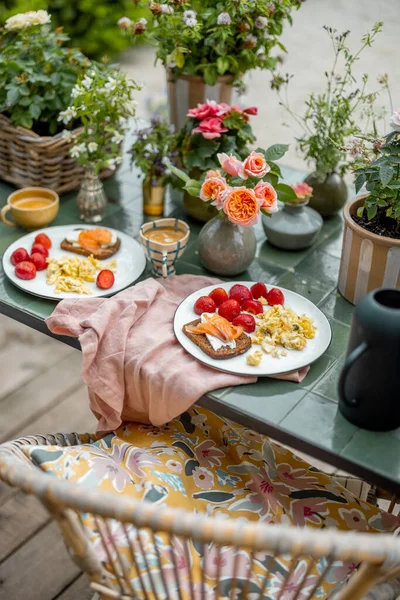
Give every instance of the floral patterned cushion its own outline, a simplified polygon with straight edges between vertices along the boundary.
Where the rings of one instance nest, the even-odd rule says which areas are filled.
[[[204,408],[196,407],[163,427],[130,423],[92,444],[69,447],[26,446],[25,451],[33,462],[44,470],[87,487],[127,495],[133,498],[185,509],[219,518],[318,528],[332,527],[342,530],[354,530],[366,532],[393,532],[400,524],[399,519],[357,498],[325,474],[305,462],[290,451],[260,434],[222,418]],[[131,581],[139,599],[143,597],[136,572],[132,565],[124,529],[118,521],[112,521],[110,531],[105,533],[110,546],[104,548],[92,516],[83,513],[82,517],[90,540],[107,570],[116,546],[131,566]],[[276,599],[289,564],[285,557],[274,559],[265,552],[257,555],[251,579],[251,591],[257,594],[267,565],[272,572],[264,598],[270,600]],[[159,535],[156,540],[162,546],[163,574],[169,586],[176,585],[171,552],[175,556],[182,578],[180,587],[183,597],[190,591],[187,573],[187,555],[178,542]],[[201,580],[201,569],[205,565],[207,583],[211,592],[217,573],[215,548],[211,545],[205,550],[197,544],[191,544],[190,567],[196,588]],[[290,600],[305,575],[307,584],[297,600],[303,600],[316,584],[318,575],[324,570],[327,561],[321,560],[316,569],[306,575],[307,563],[304,559],[299,563],[289,579],[285,600]],[[317,597],[324,598],[338,586],[356,566],[336,561],[328,574],[326,583],[318,589]],[[224,548],[219,567],[224,588],[227,594],[233,581],[229,578],[234,557],[232,548]],[[147,532],[142,531],[140,538],[155,579],[161,584],[161,574],[157,572],[153,545]],[[233,584],[240,590],[247,584],[249,555],[242,551],[239,560],[239,577]],[[137,560],[145,572],[142,553],[138,551]],[[128,535],[135,535],[134,528],[128,525]]]

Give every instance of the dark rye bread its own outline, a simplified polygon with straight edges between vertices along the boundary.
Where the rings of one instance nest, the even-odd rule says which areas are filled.
[[[197,319],[184,325],[182,329],[185,335],[199,347],[205,353],[212,358],[217,359],[229,359],[243,354],[249,350],[251,346],[251,340],[249,336],[244,333],[242,333],[240,337],[236,339],[236,348],[232,349],[225,346],[215,351],[212,347],[205,334],[194,334],[188,331],[186,327],[196,327],[201,321],[201,319]]]
[[[105,248],[101,248],[96,251],[89,251],[81,247],[75,246],[69,242],[65,239],[61,242],[60,246],[63,250],[88,257],[89,256],[93,255],[94,258],[98,260],[103,260],[108,259],[114,255],[119,249],[121,245],[121,241],[118,237],[116,243],[112,246]]]

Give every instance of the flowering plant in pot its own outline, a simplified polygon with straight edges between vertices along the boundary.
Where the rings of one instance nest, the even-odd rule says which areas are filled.
[[[254,259],[256,250],[256,239],[252,226],[256,224],[262,214],[270,216],[278,210],[277,200],[288,201],[295,199],[296,195],[292,187],[279,182],[281,171],[274,161],[284,155],[288,147],[284,145],[275,145],[265,150],[260,148],[250,153],[243,161],[236,156],[221,153],[217,156],[221,169],[210,170],[200,179],[193,180],[185,173],[168,163],[169,169],[185,182],[185,189],[193,196],[198,196],[205,204],[210,204],[216,208],[218,214],[202,228],[198,241],[199,254],[202,264],[211,271],[219,275],[232,276],[244,271]]]
[[[245,158],[249,153],[249,144],[254,142],[255,138],[249,122],[251,115],[257,115],[257,107],[250,107],[243,109],[239,105],[230,106],[224,103],[207,100],[204,104],[200,104],[195,108],[190,109],[187,114],[187,119],[185,124],[176,136],[174,147],[178,155],[180,164],[192,179],[199,178],[206,170],[219,168],[217,155],[222,153],[229,154],[234,154],[240,158]],[[184,206],[189,215],[201,221],[207,221],[215,215],[215,211],[196,198],[192,197],[186,192],[184,196]]]
[[[72,90],[70,106],[60,113],[59,119],[66,127],[70,127],[77,118],[83,125],[80,129],[71,131],[65,128],[62,136],[74,144],[70,147],[70,154],[86,171],[77,199],[81,217],[85,222],[98,222],[103,218],[106,204],[106,198],[102,184],[98,177],[101,170],[105,168],[114,171],[122,161],[121,145],[131,117],[135,115],[137,102],[132,99],[133,91],[140,89],[138,85],[121,72],[111,67],[105,69],[94,66],[79,80]]]
[[[383,138],[375,138],[367,136],[353,141],[351,152],[354,157],[353,171],[355,175],[355,189],[357,194],[365,188],[365,193],[357,197],[344,208],[345,229],[339,280],[339,290],[346,299],[356,303],[368,292],[379,287],[400,287],[400,110],[396,110],[391,119],[393,131]]]
[[[166,178],[166,166],[164,163],[164,158],[171,156],[172,152],[171,148],[174,140],[170,125],[164,120],[157,118],[153,118],[149,126],[142,128],[135,132],[136,138],[130,149],[132,163],[136,165],[144,174],[143,189],[144,213],[150,215],[163,215]]]
[[[332,68],[325,72],[326,82],[326,90],[321,93],[310,93],[307,98],[305,113],[301,116],[293,112],[287,100],[280,95],[281,104],[285,107],[303,131],[296,139],[300,150],[306,159],[313,167],[313,172],[304,180],[314,189],[309,205],[325,217],[335,216],[343,206],[347,199],[347,187],[342,177],[349,171],[351,164],[343,150],[350,138],[361,133],[360,122],[363,117],[367,126],[373,113],[373,104],[378,92],[367,92],[368,75],[364,73],[359,83],[353,73],[353,68],[361,53],[372,44],[376,36],[382,29],[383,24],[379,22],[362,37],[361,45],[357,51],[352,52],[347,43],[349,31],[340,34],[330,27],[324,27],[331,40],[334,52],[334,59]],[[276,85],[279,89],[281,83],[289,84],[290,76],[283,80],[278,78]]]
[[[148,7],[152,18],[149,24],[143,18],[135,22],[125,18],[120,19],[119,26],[137,42],[144,38],[156,46],[156,56],[168,70],[171,121],[178,129],[183,125],[186,113],[190,105],[205,102],[205,86],[218,86],[213,97],[220,102],[231,102],[232,84],[241,87],[243,75],[248,71],[257,68],[274,70],[280,59],[271,52],[277,47],[285,51],[280,39],[285,21],[291,22],[291,11],[301,5],[301,0],[284,0],[268,2],[264,0],[225,0],[221,1],[209,0],[142,0],[135,5]],[[182,110],[179,114],[177,96]]]

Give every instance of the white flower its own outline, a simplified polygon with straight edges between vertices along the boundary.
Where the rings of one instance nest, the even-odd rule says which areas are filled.
[[[4,27],[8,30],[15,30],[24,29],[29,27],[33,25],[42,25],[50,22],[51,16],[44,10],[37,11],[30,11],[25,13],[21,13],[14,15],[7,19]]]
[[[230,25],[231,23],[231,18],[228,12],[223,12],[218,15],[217,22],[220,25]]]
[[[111,141],[118,144],[123,141],[124,137],[120,132],[116,131],[115,131],[111,139]]]
[[[79,108],[78,110],[82,111],[82,112],[86,111],[87,108],[86,105],[82,104]]]
[[[104,88],[109,91],[114,91],[116,87],[117,83],[116,79],[112,78],[114,77],[109,76],[107,81],[105,84]]]
[[[400,132],[400,109],[397,109],[392,116],[390,122],[391,127],[396,131]]]
[[[248,34],[245,39],[245,43],[249,46],[254,47],[257,43],[257,37],[251,34]]]
[[[186,26],[193,27],[197,25],[197,21],[196,18],[187,18],[187,19],[183,21],[185,22]]]
[[[106,116],[105,119],[106,122],[110,122],[110,117],[108,116]]]
[[[77,84],[72,88],[71,95],[72,98],[76,98],[83,93],[83,91],[81,87]]]
[[[82,81],[82,85],[85,89],[89,90],[93,82],[92,78],[87,75],[85,75]]]
[[[70,154],[72,158],[79,158],[79,157],[81,154],[86,152],[86,147],[84,143],[82,143],[72,147],[70,151]]]
[[[170,6],[166,4],[161,4],[160,7],[162,13],[165,14],[171,14],[174,12],[173,7]]]
[[[185,20],[189,18],[190,19],[196,19],[197,15],[197,12],[194,10],[185,10],[183,14],[183,19]]]
[[[76,111],[74,107],[69,107],[65,110],[60,112],[58,117],[58,121],[61,121],[65,124],[67,124],[74,119],[77,115]]]
[[[93,134],[93,130],[92,128],[88,128],[87,130],[87,134],[89,135]]]
[[[144,26],[146,26],[148,22],[146,18],[143,17],[139,19],[138,23],[139,23]]]
[[[89,153],[95,152],[98,148],[98,144],[95,142],[90,142],[88,145],[88,149]]]
[[[69,142],[73,139],[73,136],[71,131],[67,130],[63,130],[62,134],[62,138]]]
[[[131,19],[127,17],[123,17],[119,19],[117,23],[118,25],[121,29],[129,29],[132,23]]]
[[[268,24],[268,20],[266,17],[260,16],[256,18],[254,24],[257,29],[264,29],[266,28]]]

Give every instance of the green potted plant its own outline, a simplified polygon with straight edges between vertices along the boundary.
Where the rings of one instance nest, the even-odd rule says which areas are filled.
[[[364,74],[360,83],[353,74],[354,65],[363,51],[373,43],[375,37],[382,29],[383,23],[377,22],[371,31],[363,36],[361,46],[356,52],[352,52],[347,44],[349,31],[340,34],[330,27],[325,27],[333,45],[334,59],[332,68],[325,72],[326,88],[323,93],[310,93],[307,98],[305,113],[301,116],[294,113],[286,100],[280,95],[281,104],[287,109],[303,132],[296,138],[300,150],[306,159],[313,167],[313,171],[304,181],[313,188],[313,194],[308,205],[316,210],[324,217],[331,217],[339,212],[347,200],[347,187],[343,178],[350,168],[350,164],[343,149],[350,138],[361,132],[359,124],[360,119],[363,115],[367,124],[372,111],[372,106],[377,93],[366,92],[368,75]],[[279,90],[282,80],[277,79],[275,84]],[[286,77],[283,83],[288,84],[290,77]]]
[[[250,123],[250,117],[257,114],[257,107],[251,107],[244,109],[236,105],[230,106],[224,103],[219,104],[214,101],[207,100],[205,103],[189,110],[187,114],[186,122],[177,135],[175,143],[173,147],[177,154],[181,165],[193,180],[198,178],[209,169],[219,169],[217,155],[221,153],[234,154],[241,158],[245,158],[249,153],[249,144],[255,141],[255,137],[252,131]],[[215,210],[211,207],[206,205],[198,198],[191,195],[184,191],[184,207],[187,213],[194,218],[204,222],[215,216]]]
[[[19,187],[32,186],[50,187],[59,193],[78,187],[83,176],[83,170],[69,153],[71,142],[62,136],[63,124],[58,117],[70,104],[72,91],[77,81],[83,78],[89,69],[95,66],[97,70],[109,71],[107,66],[92,62],[77,49],[65,47],[69,39],[61,30],[55,30],[51,23],[51,17],[44,9],[11,16],[0,31],[0,178],[12,183]],[[83,121],[77,114],[69,124],[79,134]],[[111,171],[107,169],[102,171],[102,176],[110,175]]]
[[[113,172],[122,161],[121,144],[129,124],[129,119],[135,115],[136,103],[132,98],[132,93],[140,87],[116,68],[92,65],[91,69],[77,83],[71,91],[71,104],[57,117],[68,129],[76,119],[84,125],[78,130],[64,130],[63,138],[74,144],[70,147],[70,154],[84,169],[84,176],[77,199],[81,219],[92,224],[101,221],[105,213],[106,198],[103,186],[98,176],[105,167]]]
[[[200,177],[193,180],[183,171],[173,166],[169,160],[165,161],[170,170],[184,181],[184,186],[188,193],[202,202],[215,208],[216,216],[202,227],[198,241],[199,259],[205,267],[214,273],[225,276],[233,276],[245,271],[254,259],[256,251],[256,239],[252,226],[257,223],[261,215],[270,216],[278,210],[277,199],[285,202],[295,200],[296,194],[292,187],[280,182],[281,172],[275,161],[286,153],[288,146],[276,144],[265,150],[258,148],[242,160],[233,154],[218,153],[217,157],[219,169],[209,170]]]
[[[143,191],[143,212],[148,215],[159,216],[163,214],[164,209],[166,174],[166,167],[164,163],[164,158],[170,156],[174,137],[171,131],[170,125],[164,120],[157,118],[153,118],[149,126],[142,128],[135,132],[136,138],[130,149],[132,162],[143,172],[144,178],[142,183]]]
[[[347,204],[344,210],[344,218],[345,226],[339,278],[339,290],[344,297],[352,303],[356,303],[370,291],[379,287],[400,288],[400,110],[396,110],[391,118],[392,132],[384,138],[366,137],[355,139],[348,148],[354,158],[353,169],[355,176],[355,187],[356,195],[365,188],[365,192]]]
[[[269,2],[262,0],[225,0],[221,1],[209,0],[143,0],[135,1],[136,5],[149,7],[149,23],[143,18],[134,22],[127,18],[120,19],[119,24],[122,30],[132,36],[134,43],[144,39],[155,45],[157,57],[167,69],[170,116],[171,123],[178,129],[183,126],[188,109],[202,103],[211,95],[209,86],[213,87],[212,97],[219,102],[232,103],[232,85],[242,87],[242,78],[247,71],[257,68],[273,70],[280,59],[271,52],[277,47],[285,51],[280,39],[284,23],[291,20],[291,11],[301,5],[301,0],[284,0]]]

